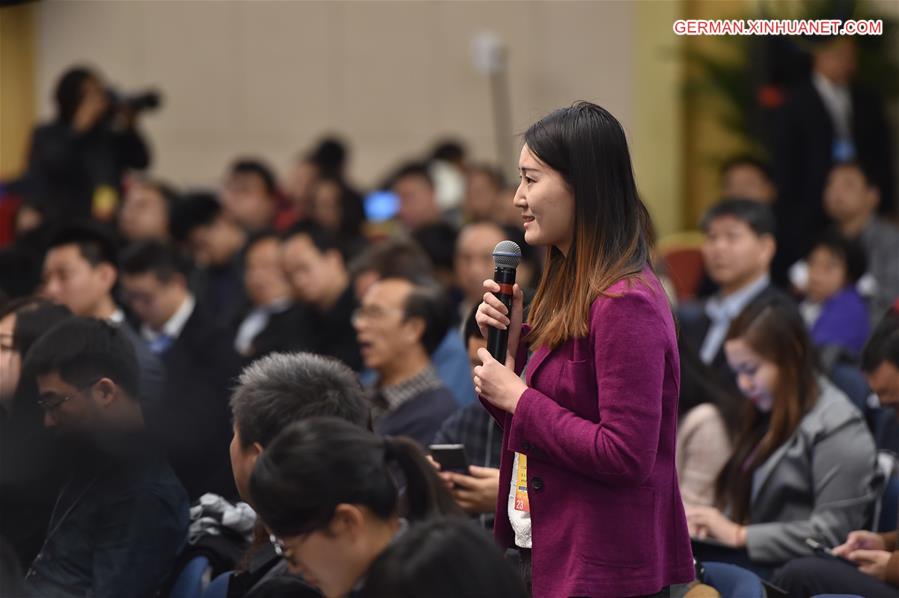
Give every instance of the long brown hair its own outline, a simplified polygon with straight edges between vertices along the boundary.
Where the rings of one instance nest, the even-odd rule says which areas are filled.
[[[554,348],[570,338],[587,336],[589,326],[589,313],[593,301],[619,280],[638,275],[649,262],[653,236],[650,215],[638,195],[625,134],[619,122],[607,110],[588,102],[579,102],[570,107],[559,109],[532,125],[524,134],[524,141],[537,159],[562,175],[573,193],[575,206],[573,242],[566,257],[555,246],[547,249],[547,264],[530,308],[529,322],[532,328],[529,343],[532,347],[545,346]]]
[[[726,340],[742,339],[751,350],[766,361],[776,364],[778,373],[770,415],[761,414],[750,401],[746,400],[742,426],[735,439],[734,452],[718,477],[716,483],[716,497],[719,508],[730,507],[733,520],[742,523],[747,519],[753,473],[767,458],[790,438],[804,417],[818,401],[819,389],[815,379],[818,368],[815,350],[811,343],[803,321],[794,305],[785,298],[774,297],[757,301],[749,306],[732,322]]]

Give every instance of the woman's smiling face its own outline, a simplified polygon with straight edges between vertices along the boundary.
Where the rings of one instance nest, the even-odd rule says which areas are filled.
[[[521,151],[519,165],[521,180],[513,200],[515,205],[521,209],[525,232],[525,241],[531,246],[556,246],[567,256],[574,234],[574,219],[575,201],[572,191],[562,175],[537,159],[525,143]]]

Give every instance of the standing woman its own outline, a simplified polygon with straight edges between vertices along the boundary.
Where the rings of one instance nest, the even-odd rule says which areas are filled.
[[[624,132],[617,120],[600,106],[582,102],[553,112],[527,129],[519,162],[521,181],[513,202],[522,210],[527,244],[547,247],[547,264],[529,313],[529,322],[522,327],[522,294],[516,287],[511,315],[492,293],[500,290],[493,281],[485,281],[485,297],[476,319],[486,337],[487,327],[509,328],[509,346],[518,348],[503,366],[482,349],[473,380],[483,403],[505,431],[495,533],[502,547],[519,547],[526,580],[532,579],[533,596],[669,596],[669,585],[689,582],[694,576],[690,542],[675,470],[675,438],[679,384],[679,364],[674,322],[666,296],[650,265],[650,216],[638,196]],[[526,362],[526,377],[518,377]]]

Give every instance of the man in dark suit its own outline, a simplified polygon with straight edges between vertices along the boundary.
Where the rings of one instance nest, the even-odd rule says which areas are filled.
[[[769,270],[776,246],[774,238],[775,221],[768,207],[758,202],[742,199],[726,199],[710,208],[703,218],[702,225],[706,238],[702,250],[705,267],[712,281],[719,286],[719,291],[704,301],[681,306],[678,313],[681,336],[680,345],[685,369],[692,364],[701,369],[706,366],[712,370],[723,386],[737,390],[723,350],[724,340],[731,322],[752,302],[773,294],[783,294],[770,283]]]
[[[780,111],[773,140],[772,159],[779,195],[775,210],[777,222],[790,225],[781,228],[778,235],[778,254],[775,268],[777,281],[785,281],[786,269],[805,255],[814,237],[828,225],[821,198],[827,176],[834,163],[856,160],[870,167],[874,183],[881,191],[881,214],[895,214],[893,191],[892,148],[889,136],[889,129],[881,99],[851,82],[857,66],[857,50],[851,38],[836,38],[822,43],[814,49],[812,71],[809,79],[796,88]]]
[[[313,349],[313,339],[308,316],[308,308],[294,301],[293,291],[283,270],[283,245],[280,236],[272,230],[252,235],[244,251],[244,285],[252,306],[246,313],[238,326],[234,343],[236,351],[244,357],[254,359],[272,352],[308,351]]]
[[[229,390],[240,369],[240,360],[234,349],[229,331],[215,322],[188,291],[184,267],[173,248],[158,241],[138,243],[128,249],[122,259],[122,279],[127,301],[142,323],[141,335],[153,352],[160,356],[167,368],[168,380],[162,403],[148,418],[149,427],[161,440],[175,472],[186,488],[192,501],[208,491],[231,499],[236,495],[227,450],[230,441]]]
[[[284,246],[284,267],[297,298],[308,305],[310,309],[312,343],[311,350],[316,353],[338,358],[355,371],[360,371],[362,363],[356,338],[351,322],[351,316],[357,305],[346,264],[345,248],[339,238],[332,232],[312,225],[300,225],[286,234]]]
[[[117,249],[114,239],[98,226],[90,223],[72,225],[61,229],[50,239],[43,265],[43,295],[55,302],[66,306],[74,315],[101,319],[121,328],[134,349],[138,360],[140,376],[140,400],[144,409],[151,408],[161,400],[165,382],[165,370],[159,358],[151,353],[127,321],[124,313],[112,296],[118,276]]]
[[[429,445],[443,423],[457,408],[452,394],[441,381],[432,365],[430,357],[446,335],[452,318],[451,308],[442,291],[435,283],[425,286],[417,286],[405,279],[389,278],[377,282],[369,288],[353,318],[365,366],[377,372],[379,380],[370,388],[374,432],[387,436],[400,435],[415,439],[423,446]]]

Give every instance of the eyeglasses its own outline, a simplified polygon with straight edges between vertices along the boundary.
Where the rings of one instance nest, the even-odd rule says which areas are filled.
[[[74,398],[79,394],[89,389],[103,378],[98,378],[83,386],[75,390],[76,392],[66,396],[61,397],[54,395],[38,398],[37,401],[38,405],[46,412],[50,412],[55,410],[64,403]]]

